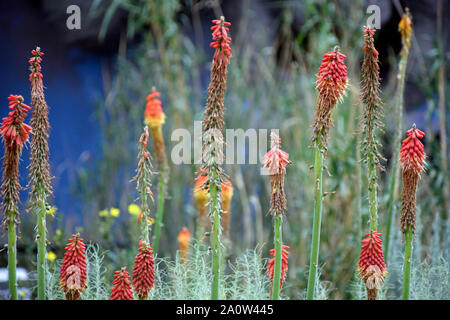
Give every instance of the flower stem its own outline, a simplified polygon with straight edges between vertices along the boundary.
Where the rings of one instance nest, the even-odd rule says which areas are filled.
[[[408,300],[409,298],[409,292],[411,272],[412,249],[412,229],[410,225],[409,224],[405,233],[405,246],[404,263],[403,270],[404,274],[403,279],[403,290],[402,299],[404,300]]]
[[[11,300],[17,300],[17,291],[16,270],[16,250],[17,252],[16,243],[17,238],[16,231],[16,225],[14,219],[14,214],[10,213],[9,217],[8,226],[8,274],[9,284],[10,296]]]
[[[319,134],[316,141],[315,150],[314,175],[315,187],[315,203],[314,212],[313,229],[311,247],[309,274],[306,299],[311,301],[314,297],[316,276],[318,266],[320,235],[322,212],[323,190],[322,182],[323,164],[323,154],[321,146],[321,135]]]
[[[38,236],[37,238],[38,242],[37,265],[38,281],[38,285],[37,300],[45,300],[45,266],[46,244],[46,213],[45,196],[45,192],[41,187],[41,196],[44,196],[40,202],[40,206],[37,212],[37,221]]]
[[[165,173],[161,172],[160,176],[159,185],[158,205],[157,212],[157,217],[155,225],[155,231],[153,241],[153,248],[154,252],[157,252],[159,246],[160,234],[162,223],[164,211],[165,189]]]
[[[275,216],[274,231],[274,239],[275,255],[274,274],[272,288],[272,300],[278,300],[280,296],[281,271],[282,249],[282,215],[280,214]]]
[[[214,182],[210,186],[211,208],[211,212],[213,219],[211,245],[212,243],[212,265],[213,279],[211,293],[211,299],[215,300],[219,299],[219,293],[220,271],[220,253],[221,255],[220,248],[220,203],[218,197],[218,187]],[[212,182],[217,178],[217,174],[214,169],[211,176]]]

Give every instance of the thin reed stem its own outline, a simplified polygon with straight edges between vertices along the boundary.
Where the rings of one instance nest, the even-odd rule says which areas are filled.
[[[405,233],[405,253],[404,257],[403,276],[403,288],[402,299],[404,300],[408,300],[409,298],[410,279],[411,275],[412,248],[412,242],[413,234],[412,229],[410,225],[409,224]]]
[[[306,299],[311,300],[314,298],[315,286],[319,255],[320,235],[322,212],[323,190],[322,182],[323,170],[323,152],[321,146],[321,135],[319,134],[316,141],[315,148],[314,176],[315,186],[315,195],[314,199],[315,203],[314,210],[313,231],[312,236],[310,261],[309,274]]]
[[[155,225],[155,231],[153,239],[153,248],[154,252],[158,252],[159,242],[162,223],[164,211],[165,190],[165,173],[161,172],[160,176],[159,185],[158,204],[157,213],[157,217]]]
[[[373,154],[371,153],[369,154],[368,169],[368,186],[369,198],[370,230],[377,230],[378,222],[377,210],[378,206],[377,202],[377,178],[376,165],[373,158]]]
[[[12,214],[10,219],[8,221],[8,275],[10,295],[11,300],[18,300],[17,291],[16,268],[16,261],[17,247],[16,243],[17,241],[16,229],[16,225],[14,220],[15,214]]]
[[[274,225],[274,237],[275,257],[274,272],[272,288],[272,300],[279,300],[280,296],[281,271],[282,255],[282,215],[280,214],[274,217],[275,222]]]

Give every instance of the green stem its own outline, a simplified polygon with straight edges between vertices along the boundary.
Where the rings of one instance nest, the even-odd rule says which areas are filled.
[[[145,241],[147,243],[149,243],[149,230],[148,217],[146,211],[144,215],[144,204],[147,200],[146,191],[146,187],[143,183],[141,190],[141,196],[142,206],[143,216],[142,216],[140,221],[141,231],[141,239]]]
[[[385,253],[385,261],[388,262],[390,239],[392,221],[394,220],[396,204],[398,200],[399,181],[400,177],[399,159],[399,155],[398,151],[401,145],[403,116],[404,94],[404,90],[406,69],[409,51],[405,46],[402,51],[397,78],[398,82],[395,101],[396,101],[395,109],[396,121],[394,144],[393,145],[391,178],[388,201],[388,214],[386,230],[384,253]]]
[[[408,225],[405,234],[405,244],[404,265],[403,270],[404,274],[403,279],[403,290],[402,299],[404,300],[408,300],[409,298],[409,292],[411,272],[412,249],[412,230],[411,226]]]
[[[155,227],[155,231],[153,241],[153,245],[154,253],[158,251],[160,236],[161,229],[164,211],[165,189],[165,172],[161,171],[159,183],[159,191],[158,200],[157,217]]]
[[[211,212],[213,219],[211,244],[212,246],[212,265],[213,279],[211,291],[211,299],[215,300],[219,299],[219,292],[220,270],[220,254],[221,256],[220,247],[220,205],[218,197],[218,186],[214,183],[212,183],[210,187],[211,207]],[[217,177],[217,173],[214,170],[211,177],[213,182]]]
[[[323,190],[322,182],[323,164],[323,153],[321,149],[321,136],[319,135],[316,142],[315,149],[314,175],[315,187],[315,202],[314,213],[313,228],[311,248],[310,262],[308,283],[307,290],[307,300],[311,300],[314,298],[316,275],[318,266],[320,235],[322,212]]]
[[[16,270],[16,253],[17,249],[16,244],[17,237],[16,232],[16,225],[14,219],[15,214],[10,213],[9,217],[8,226],[8,274],[9,284],[10,296],[11,300],[17,300],[17,291]]]
[[[377,178],[376,167],[375,163],[373,159],[373,153],[369,153],[368,168],[368,178],[369,180],[368,185],[369,197],[370,229],[376,231],[378,222],[377,219]]]
[[[280,297],[281,272],[282,252],[282,215],[280,214],[275,217],[274,230],[274,237],[275,257],[274,272],[272,288],[272,300],[278,300]]]
[[[38,241],[37,265],[38,281],[38,285],[37,300],[45,300],[45,266],[46,244],[46,209],[45,200],[40,200],[40,207],[37,213]]]

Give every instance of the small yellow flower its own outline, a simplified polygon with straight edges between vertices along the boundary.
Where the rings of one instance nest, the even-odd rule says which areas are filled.
[[[62,236],[62,232],[61,229],[57,229],[55,232],[55,234],[57,237],[61,237]]]
[[[138,205],[134,204],[131,204],[128,206],[128,210],[130,214],[134,216],[138,216],[140,212],[140,207]]]
[[[113,218],[117,218],[118,217],[120,213],[120,209],[116,208],[111,208],[110,211],[110,216],[115,217]]]
[[[56,213],[57,209],[57,207],[53,206],[49,208],[47,208],[46,213],[52,215],[54,215]]]
[[[98,213],[100,217],[107,217],[108,215],[108,210],[106,209],[99,211],[99,213]]]
[[[24,298],[26,294],[24,291],[20,290],[19,293],[20,297]]]
[[[54,252],[50,251],[49,251],[47,255],[47,259],[51,262],[55,261],[56,259],[56,254]]]

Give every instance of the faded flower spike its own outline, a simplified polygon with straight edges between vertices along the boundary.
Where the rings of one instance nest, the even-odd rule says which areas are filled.
[[[328,134],[331,124],[331,114],[338,101],[340,101],[343,97],[348,84],[347,72],[347,68],[344,63],[346,56],[339,52],[339,48],[337,45],[332,52],[325,53],[318,73],[316,81],[316,87],[318,94],[314,126],[314,134],[313,141],[317,141],[320,137],[321,144],[326,147]]]
[[[281,292],[281,289],[286,277],[288,269],[288,258],[289,252],[287,251],[291,248],[290,247],[286,245],[282,245],[282,250],[281,269],[280,290]],[[273,258],[269,259],[267,269],[268,273],[271,283],[271,291],[272,293],[273,280],[274,276],[275,254],[275,249],[270,249],[270,254]]]
[[[291,163],[289,159],[289,155],[281,149],[281,139],[273,131],[271,134],[271,149],[264,155],[264,167],[268,168],[269,170],[271,189],[271,201],[270,214],[275,215],[284,214],[287,209],[285,193],[284,192],[284,179],[287,165]]]
[[[65,248],[65,253],[61,267],[60,276],[60,285],[62,290],[65,294],[67,300],[79,300],[81,293],[85,290],[87,285],[86,282],[87,277],[86,268],[85,245],[79,234],[73,234]]]
[[[22,96],[18,95],[11,95],[8,97],[9,103],[9,107],[12,111],[8,112],[8,117],[4,117],[0,130],[6,145],[10,147],[14,147],[14,145],[22,147],[24,143],[28,140],[29,135],[31,131],[31,127],[23,122],[28,112],[32,108],[27,105],[23,103],[24,100]]]
[[[126,270],[126,267],[123,267],[120,271],[115,271],[112,292],[111,290],[110,300],[134,300],[133,293],[131,286],[130,276]]]
[[[139,244],[139,252],[136,256],[135,260],[135,264],[133,270],[133,285],[135,292],[140,300],[146,300],[150,291],[153,287],[155,274],[154,264],[153,251],[149,244],[142,239]]]
[[[376,300],[378,290],[381,286],[387,273],[382,247],[381,233],[374,231],[369,231],[371,232],[366,234],[366,238],[362,240],[362,244],[360,258],[358,264],[358,271],[361,278],[365,283],[367,291],[368,300]]]
[[[402,53],[403,55],[405,50],[409,50],[411,44],[412,26],[412,20],[408,8],[406,8],[406,12],[403,14],[401,19],[398,25],[398,29],[401,35],[402,41],[402,47],[403,45]]]

